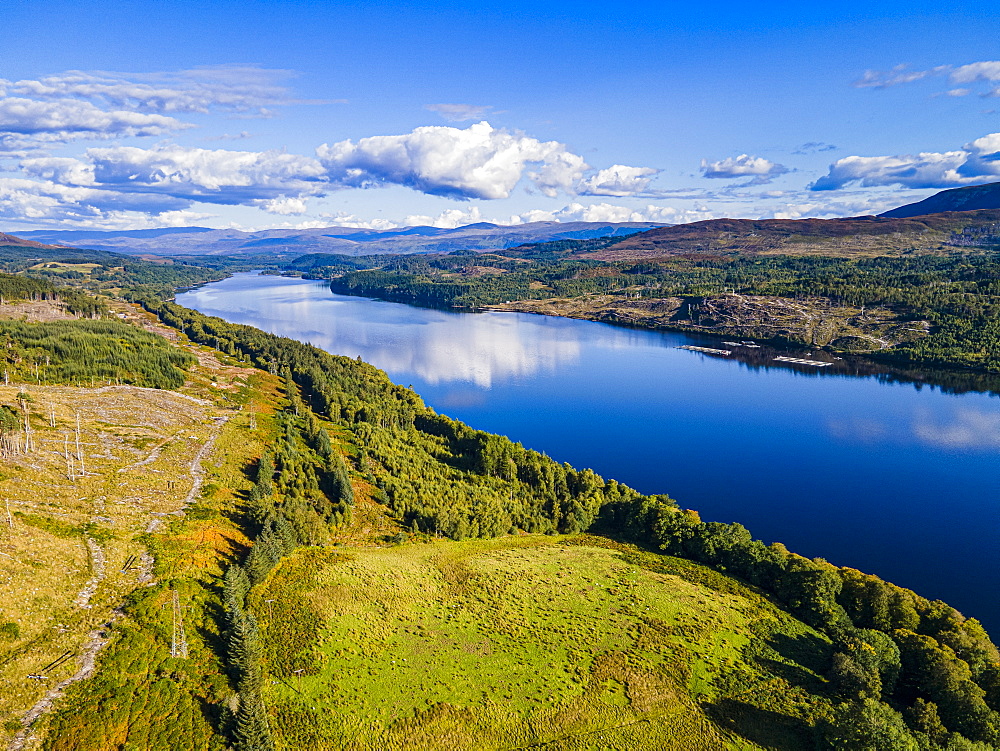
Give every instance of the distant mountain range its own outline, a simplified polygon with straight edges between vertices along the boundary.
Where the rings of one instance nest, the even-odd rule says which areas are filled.
[[[0,245],[46,248],[57,245],[135,255],[180,256],[247,256],[261,253],[289,255],[326,254],[354,255],[439,253],[459,250],[494,251],[527,244],[621,236],[621,241],[595,252],[580,248],[579,257],[621,259],[684,253],[730,253],[734,252],[781,253],[877,254],[907,251],[927,251],[950,245],[981,245],[993,243],[1000,216],[1000,182],[983,185],[945,190],[919,202],[898,207],[879,215],[838,219],[766,220],[720,219],[676,225],[646,222],[539,222],[510,226],[482,222],[451,229],[423,226],[378,230],[332,227],[298,230],[276,229],[251,232],[194,227],[117,231],[81,230],[44,230],[21,232],[17,237],[0,233]]]
[[[945,190],[919,202],[902,206],[879,215],[829,219],[777,220],[719,219],[655,228],[595,251],[579,250],[577,257],[607,260],[629,260],[659,255],[752,253],[769,254],[881,255],[908,252],[930,252],[951,247],[995,247],[1000,245],[1000,182],[983,185]]]
[[[137,255],[248,255],[262,252],[287,254],[330,253],[350,255],[430,253],[460,250],[499,250],[528,243],[629,235],[664,224],[647,222],[612,223],[600,222],[536,222],[512,226],[478,223],[452,229],[418,226],[386,230],[376,230],[335,227],[300,230],[265,230],[253,232],[195,227],[124,231],[70,230],[45,230],[21,232],[20,237],[33,241],[72,245],[77,247]]]
[[[1000,209],[1000,182],[981,185],[944,190],[919,202],[905,205],[883,213],[879,216],[893,218],[905,218],[947,212]]]

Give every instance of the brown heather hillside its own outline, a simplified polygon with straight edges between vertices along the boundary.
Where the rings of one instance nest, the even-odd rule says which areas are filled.
[[[906,252],[938,252],[969,244],[960,240],[969,233],[993,235],[1000,220],[1000,209],[978,211],[948,212],[904,219],[870,216],[838,219],[764,220],[734,219],[716,219],[653,229],[627,238],[620,242],[599,250],[578,252],[573,257],[592,260],[621,261],[687,254],[727,255],[736,253],[768,255],[816,255],[835,256],[858,255],[894,255]]]
[[[34,241],[28,240],[12,235],[4,233],[0,233],[0,246],[8,246],[27,247],[43,249],[61,249],[68,246],[49,245]]]

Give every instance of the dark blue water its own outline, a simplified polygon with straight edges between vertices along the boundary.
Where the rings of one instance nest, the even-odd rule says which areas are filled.
[[[242,274],[178,296],[178,302],[202,312],[315,344],[333,353],[361,358],[387,371],[396,382],[411,386],[435,409],[483,430],[500,433],[577,467],[587,467],[648,493],[667,493],[708,520],[741,522],[763,540],[784,542],[794,552],[871,572],[929,597],[943,599],[1000,635],[1000,471],[1000,398],[980,393],[952,395],[933,388],[811,370],[756,366],[676,348],[683,343],[722,348],[721,343],[674,334],[626,329],[598,323],[513,313],[454,313],[331,294],[326,284],[288,278]]]

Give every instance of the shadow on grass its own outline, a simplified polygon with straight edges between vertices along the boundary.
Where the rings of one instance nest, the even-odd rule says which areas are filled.
[[[215,600],[204,603],[203,610],[205,620],[216,623],[216,629],[212,629],[206,626],[196,626],[196,632],[208,649],[219,658],[221,663],[225,664],[227,652],[227,642],[224,635],[227,625],[224,611],[220,603]],[[221,599],[221,587],[217,596]]]
[[[794,636],[781,633],[774,633],[768,640],[769,645],[781,656],[819,675],[827,673],[830,669],[833,650],[833,646],[827,641],[814,634],[804,633]]]
[[[737,734],[746,739],[766,748],[778,751],[797,751],[815,747],[814,730],[802,720],[753,706],[734,699],[723,699],[716,703],[704,705],[705,713],[719,726]]]
[[[828,689],[828,683],[821,677],[829,671],[832,657],[832,645],[816,635],[806,633],[793,636],[782,633],[772,633],[765,642],[757,642],[757,648],[747,650],[747,657],[753,660],[767,672],[784,679],[789,685],[801,687],[812,694],[824,694]]]

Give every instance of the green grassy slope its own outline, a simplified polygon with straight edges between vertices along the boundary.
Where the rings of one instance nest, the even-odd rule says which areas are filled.
[[[410,544],[381,549],[303,550],[291,556],[247,600],[261,617],[266,669],[273,678],[264,696],[274,716],[272,727],[278,748],[424,749],[591,748],[652,749],[799,748],[811,746],[812,724],[829,712],[824,679],[832,650],[829,640],[795,619],[746,586],[702,566],[589,536],[521,536],[488,540]]]

